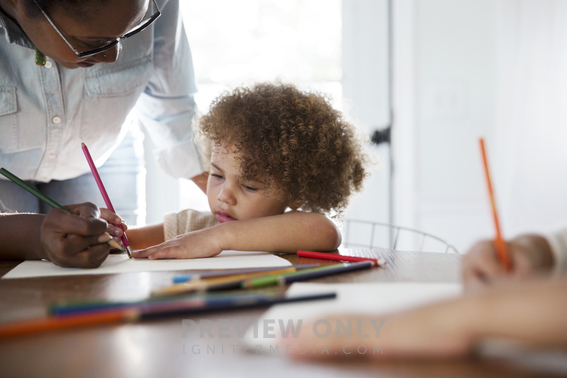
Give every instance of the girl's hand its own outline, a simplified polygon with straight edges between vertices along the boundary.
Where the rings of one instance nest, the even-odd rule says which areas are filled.
[[[105,220],[108,224],[106,232],[113,237],[115,241],[122,245],[121,238],[122,234],[128,229],[128,227],[122,218],[111,211],[105,208],[100,208],[100,218]]]
[[[132,256],[136,258],[147,258],[152,260],[170,258],[184,259],[210,257],[217,255],[223,250],[220,235],[221,228],[218,225],[213,227],[188,233],[181,235],[155,246],[133,252]]]
[[[507,242],[507,247],[511,265],[510,271],[506,271],[500,262],[493,241],[489,240],[481,241],[476,243],[463,258],[463,280],[466,289],[481,288],[506,279],[524,279],[535,275],[536,274],[550,271],[553,264],[553,256],[549,245],[545,238],[538,235],[521,235]]]

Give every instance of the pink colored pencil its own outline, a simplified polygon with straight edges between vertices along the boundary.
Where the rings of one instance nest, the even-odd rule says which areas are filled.
[[[386,261],[382,259],[366,258],[362,257],[348,256],[330,253],[315,252],[299,250],[296,254],[301,257],[317,258],[322,259],[342,261],[355,262],[370,261],[375,262],[378,266],[382,266],[386,264]]]
[[[86,145],[82,142],[81,146],[90,168],[96,182],[98,186],[105,203],[108,209],[115,213],[116,213],[108,195],[105,188],[99,175],[96,167],[88,149]],[[122,233],[121,239],[127,251],[129,258],[131,258],[132,249],[126,236],[125,232]],[[123,230],[122,226],[118,225],[122,230]]]

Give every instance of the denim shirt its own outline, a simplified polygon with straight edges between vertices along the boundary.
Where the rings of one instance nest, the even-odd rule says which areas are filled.
[[[43,67],[35,64],[33,44],[16,24],[0,12],[0,165],[24,179],[43,182],[73,178],[90,171],[80,146],[82,141],[87,145],[97,165],[101,166],[122,138],[128,126],[127,117],[132,109],[147,130],[157,148],[155,152],[156,159],[161,167],[172,176],[190,178],[202,172],[199,151],[192,138],[191,124],[196,110],[193,96],[196,91],[190,50],[179,12],[179,0],[157,0],[163,15],[149,28],[122,42],[123,48],[118,60],[111,64],[97,64],[88,68],[66,69],[49,58]]]

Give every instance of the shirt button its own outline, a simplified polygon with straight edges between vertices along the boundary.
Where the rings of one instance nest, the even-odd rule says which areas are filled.
[[[48,69],[52,68],[52,62],[48,61],[47,61],[44,66],[44,67]]]
[[[55,159],[56,158],[56,154],[50,154],[49,157],[49,159]]]
[[[59,116],[55,116],[52,118],[52,122],[55,124],[59,124],[61,122],[61,118]]]

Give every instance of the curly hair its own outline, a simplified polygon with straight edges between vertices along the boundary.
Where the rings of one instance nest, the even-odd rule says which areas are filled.
[[[332,108],[328,99],[320,94],[300,91],[294,85],[261,83],[250,88],[240,87],[225,93],[214,100],[208,113],[196,123],[196,133],[210,148],[211,140],[216,146],[226,143],[234,144],[235,151],[240,167],[243,181],[260,175],[264,177],[268,189],[285,195],[289,201],[294,201],[299,209],[310,212],[327,213],[334,211],[340,216],[347,205],[350,195],[361,190],[363,182],[367,175],[365,166],[368,159],[362,147],[362,140],[357,135],[355,127],[346,121],[340,112]]]

